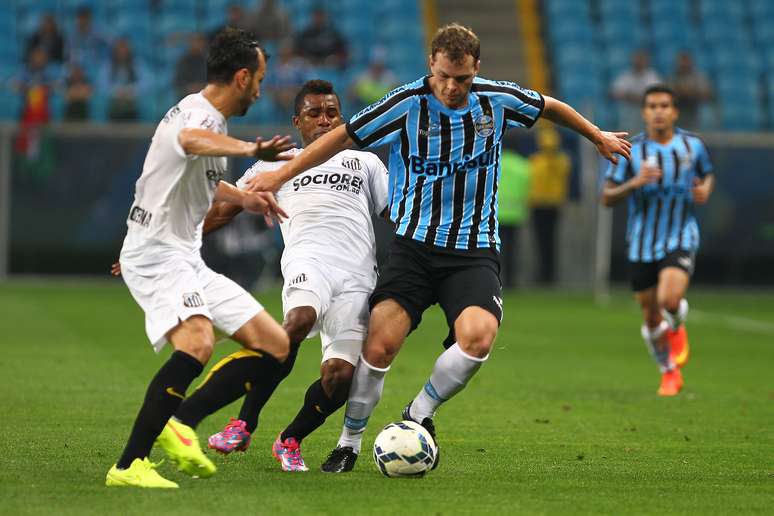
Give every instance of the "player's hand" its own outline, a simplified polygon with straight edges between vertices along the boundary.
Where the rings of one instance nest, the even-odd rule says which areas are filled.
[[[242,205],[245,211],[261,215],[263,215],[270,220],[273,219],[281,222],[284,219],[288,217],[287,213],[279,206],[272,192],[250,192],[245,195]]]
[[[256,175],[245,182],[244,190],[251,192],[277,192],[281,186],[281,184],[278,179],[278,175],[276,171],[268,171]]]
[[[648,184],[652,184],[658,182],[661,178],[663,174],[660,168],[643,162],[639,173],[632,180],[635,187],[640,188]]]
[[[261,137],[256,138],[256,147],[254,157],[261,160],[268,161],[289,160],[293,158],[293,155],[287,154],[282,154],[287,151],[296,147],[296,143],[291,141],[291,137],[287,135],[283,137],[276,135],[268,141],[264,141]]]
[[[631,159],[631,143],[626,139],[628,132],[613,132],[601,131],[599,139],[596,143],[597,150],[606,159],[614,164],[618,164],[618,156],[615,154],[621,155],[628,159]]]
[[[709,188],[709,184],[703,182],[697,178],[694,178],[692,191],[694,203],[700,205],[706,204],[709,199],[711,193]]]
[[[111,275],[118,277],[121,276],[121,268],[120,261],[117,261],[111,265],[111,267],[110,271]]]

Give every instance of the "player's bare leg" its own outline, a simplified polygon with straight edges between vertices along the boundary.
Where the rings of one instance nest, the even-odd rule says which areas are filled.
[[[369,321],[369,330],[367,340],[360,358],[354,372],[345,414],[345,423],[337,445],[320,469],[325,472],[339,473],[351,470],[360,451],[362,436],[370,416],[380,399],[384,383],[384,378],[393,360],[399,351],[411,328],[411,320],[409,315],[399,303],[391,299],[385,299],[373,307]]]
[[[661,384],[658,390],[658,395],[669,396],[676,395],[682,387],[682,377],[679,370],[671,360],[669,344],[666,335],[668,324],[663,320],[658,302],[657,289],[654,287],[634,294],[641,306],[644,323],[641,329],[641,334],[650,353],[657,364],[662,375]]]
[[[689,307],[685,296],[690,280],[689,274],[679,267],[666,267],[660,271],[657,292],[658,303],[662,317],[669,325],[666,335],[670,346],[671,359],[678,367],[682,367],[687,363],[689,356],[689,349],[687,333],[684,323],[687,317]]]

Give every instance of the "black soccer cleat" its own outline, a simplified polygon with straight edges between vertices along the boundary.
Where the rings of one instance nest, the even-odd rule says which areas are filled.
[[[352,447],[342,447],[338,446],[332,450],[325,462],[321,466],[321,471],[327,473],[339,473],[348,472],[353,469],[358,456],[358,454],[354,452]]]
[[[425,417],[420,423],[410,416],[410,409],[412,402],[408,403],[403,410],[401,416],[403,420],[412,421],[419,424],[426,429],[433,439],[435,443],[437,451],[435,460],[431,469],[432,470],[437,469],[440,459],[440,447],[437,441],[435,427],[432,418]]]

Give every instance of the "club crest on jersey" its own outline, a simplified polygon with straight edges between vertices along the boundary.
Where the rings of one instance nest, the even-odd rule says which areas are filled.
[[[204,306],[203,300],[201,296],[198,292],[191,292],[189,293],[184,293],[182,297],[183,297],[183,305],[188,308],[194,308]]]
[[[292,286],[297,284],[302,283],[307,281],[307,277],[305,273],[301,273],[292,279],[291,280],[288,284],[288,286]]]
[[[214,170],[211,169],[206,171],[206,176],[211,183],[214,188],[224,177],[224,171]]]
[[[356,171],[362,170],[362,165],[359,159],[355,157],[351,158],[343,157],[342,160],[341,165],[346,168]]]
[[[474,125],[475,131],[477,135],[483,137],[487,137],[491,136],[494,132],[494,121],[492,117],[485,114],[480,116],[474,121]]]

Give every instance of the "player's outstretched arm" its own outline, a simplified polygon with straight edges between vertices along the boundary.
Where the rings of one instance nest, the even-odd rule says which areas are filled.
[[[267,141],[257,138],[255,142],[247,142],[222,134],[199,128],[185,128],[180,131],[178,138],[180,145],[186,154],[202,156],[218,156],[251,157],[271,161],[282,159],[291,159],[291,156],[280,156],[280,154],[295,147],[295,143],[291,141],[290,136],[281,137],[277,135]]]
[[[222,201],[216,201],[211,206],[204,220],[202,232],[203,236],[217,230],[231,222],[237,215],[243,211],[242,206]]]
[[[353,142],[346,130],[345,126],[341,125],[314,141],[300,154],[277,170],[264,172],[246,181],[246,189],[251,192],[264,191],[271,192],[276,191],[287,181],[301,173],[325,162],[338,153],[351,147]]]
[[[222,202],[239,206],[243,210],[252,213],[265,215],[267,217],[280,221],[288,217],[287,213],[279,206],[272,192],[247,192],[221,180],[215,193],[215,201]]]
[[[576,131],[594,144],[601,155],[614,164],[618,162],[617,154],[630,158],[631,143],[625,139],[628,133],[624,132],[612,132],[602,131],[567,104],[549,96],[544,96],[544,108],[542,116],[546,119]]]

